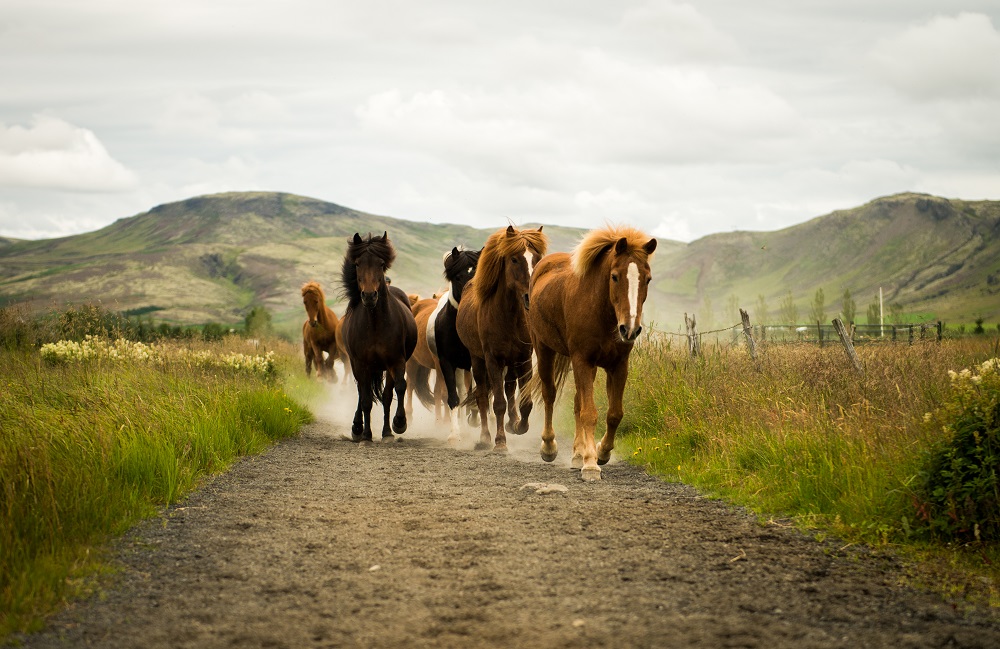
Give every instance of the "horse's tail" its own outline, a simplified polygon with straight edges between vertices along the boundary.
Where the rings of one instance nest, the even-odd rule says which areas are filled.
[[[570,358],[559,354],[554,354],[553,363],[553,382],[555,389],[555,400],[558,400],[564,386],[571,367]],[[542,390],[543,384],[536,364],[534,373],[522,392],[520,398],[521,401],[528,399],[535,401],[542,399]]]
[[[371,381],[371,387],[373,402],[380,403],[382,399],[383,392],[384,376],[384,372],[377,372],[373,374]]]
[[[429,378],[432,370],[418,363],[414,362],[415,370],[412,377],[408,380],[413,380],[413,385],[414,391],[421,403],[430,410],[435,406],[435,397],[429,386]]]

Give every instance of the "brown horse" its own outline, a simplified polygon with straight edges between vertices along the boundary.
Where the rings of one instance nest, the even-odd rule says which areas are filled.
[[[336,334],[340,319],[326,304],[324,292],[319,282],[311,281],[301,286],[301,294],[308,317],[303,326],[303,348],[305,359],[305,371],[307,376],[311,375],[312,366],[315,362],[317,378],[327,378],[332,381],[336,381],[336,372],[333,366],[335,360],[340,359],[344,364],[346,373],[350,363],[345,349],[338,343]],[[328,353],[328,359],[324,359],[324,352]]]
[[[495,452],[507,451],[504,427],[504,412],[508,409],[508,430],[514,434],[526,433],[532,402],[524,392],[524,386],[531,376],[531,359],[532,349],[527,323],[529,300],[528,288],[532,270],[546,252],[548,239],[540,230],[518,230],[510,226],[496,232],[489,237],[480,255],[474,277],[466,286],[463,298],[458,306],[456,325],[458,336],[470,353],[473,376],[476,384],[475,396],[480,412],[481,436],[476,448],[488,448],[490,439],[487,409],[491,393],[496,421]],[[519,384],[522,390],[519,419],[514,402],[514,391]]]
[[[393,439],[393,433],[402,434],[408,428],[403,404],[406,387],[405,369],[407,360],[413,352],[417,337],[416,325],[404,292],[387,284],[385,273],[395,259],[395,251],[386,233],[380,237],[369,235],[364,240],[357,232],[348,243],[342,270],[342,288],[348,300],[342,332],[358,388],[358,404],[352,427],[352,440],[359,441],[372,441],[371,410],[374,400],[381,400],[384,412],[382,440]],[[393,389],[396,393],[397,409],[391,427],[389,418]]]
[[[537,369],[545,411],[541,456],[546,461],[553,461],[558,453],[552,423],[553,403],[568,369],[572,365],[576,388],[574,407],[576,426],[573,446],[572,465],[580,469],[583,480],[600,480],[601,466],[607,462],[614,447],[615,434],[623,415],[623,394],[627,378],[629,357],[635,341],[641,331],[642,310],[651,276],[649,261],[658,241],[633,228],[621,226],[592,231],[587,234],[572,254],[556,253],[541,259],[532,277],[530,290],[531,308],[528,318],[531,338],[537,358]],[[606,371],[608,397],[607,430],[598,449],[593,436],[598,416],[594,401],[594,383],[598,366]]]

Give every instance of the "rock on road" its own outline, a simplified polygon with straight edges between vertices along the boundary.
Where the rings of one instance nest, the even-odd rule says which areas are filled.
[[[453,450],[443,442],[448,431],[417,426],[396,443],[362,447],[345,440],[351,409],[341,407],[260,456],[241,461],[179,505],[135,527],[117,547],[123,571],[106,590],[54,617],[45,632],[21,637],[24,647],[275,647],[767,647],[1000,647],[1000,621],[986,610],[963,615],[934,595],[900,586],[901,570],[894,559],[832,542],[822,543],[788,526],[761,523],[743,511],[703,497],[690,487],[662,482],[623,462],[608,464],[599,483],[584,483],[569,469],[565,442],[556,464],[537,462],[538,427],[512,442],[511,456],[471,451],[473,433],[466,431],[467,448]]]

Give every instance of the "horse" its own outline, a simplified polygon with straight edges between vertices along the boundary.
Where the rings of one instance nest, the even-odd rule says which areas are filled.
[[[460,404],[457,383],[457,371],[464,370],[466,392],[471,393],[472,376],[472,360],[468,349],[459,338],[456,327],[458,309],[466,286],[475,275],[482,250],[471,250],[455,247],[443,257],[445,279],[449,282],[449,289],[439,297],[435,313],[429,319],[427,336],[429,350],[438,362],[447,394],[447,404],[450,410],[451,428],[448,442],[457,443],[459,438],[458,411]],[[474,410],[470,415],[470,422],[479,416],[480,411]]]
[[[544,258],[538,263],[530,283],[531,309],[527,317],[530,336],[537,358],[537,380],[540,384],[545,413],[540,455],[548,463],[556,458],[557,450],[552,423],[553,402],[571,365],[577,390],[574,404],[575,426],[571,466],[581,469],[581,478],[587,481],[600,480],[600,465],[606,464],[614,447],[615,435],[623,414],[623,395],[628,373],[629,357],[641,329],[642,309],[651,279],[649,260],[658,242],[632,227],[611,226],[587,233],[571,254],[555,253]],[[598,448],[593,437],[598,415],[593,399],[597,367],[605,369],[608,400],[607,430]]]
[[[396,253],[386,232],[380,237],[369,234],[364,240],[358,232],[349,241],[342,268],[342,289],[349,304],[343,319],[343,336],[358,389],[358,404],[352,427],[352,441],[372,441],[371,408],[375,400],[381,400],[384,412],[382,440],[393,440],[393,431],[400,435],[408,428],[403,404],[406,387],[405,366],[416,345],[417,335],[416,326],[405,291],[387,285],[385,273],[395,259]],[[397,409],[390,428],[389,415],[394,389],[396,393]]]
[[[412,414],[412,401],[414,392],[425,407],[434,409],[436,422],[441,419],[441,405],[443,401],[443,384],[440,379],[440,368],[435,357],[431,353],[428,346],[427,324],[439,301],[431,298],[414,300],[410,295],[411,308],[417,327],[417,343],[413,353],[407,362],[407,412]],[[433,394],[428,386],[428,377],[433,370],[436,377]]]
[[[339,325],[339,317],[326,305],[324,292],[319,282],[311,281],[301,286],[301,294],[308,317],[303,326],[303,348],[305,359],[305,371],[307,376],[311,375],[312,366],[315,362],[317,377],[326,378],[330,374],[329,380],[336,381],[337,377],[333,365],[335,360],[339,358],[344,364],[346,372],[350,363],[345,349],[338,342],[336,333]],[[324,351],[330,357],[324,360]]]
[[[469,351],[475,385],[475,400],[479,407],[481,431],[477,449],[488,448],[490,440],[487,410],[490,393],[493,398],[493,409],[497,423],[494,452],[507,452],[506,437],[504,431],[504,410],[509,409],[508,430],[513,434],[525,434],[532,403],[524,388],[532,373],[531,362],[532,349],[527,323],[527,313],[529,306],[529,281],[534,267],[545,254],[548,242],[540,227],[536,230],[516,230],[512,225],[491,234],[481,252],[474,278],[467,284],[457,311],[456,330],[459,338]],[[521,388],[520,419],[515,408],[514,392],[518,384]]]

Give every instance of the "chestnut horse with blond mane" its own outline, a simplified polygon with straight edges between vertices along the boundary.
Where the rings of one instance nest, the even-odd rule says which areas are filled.
[[[614,226],[587,233],[572,254],[556,253],[541,259],[532,277],[530,289],[531,308],[528,314],[530,335],[537,358],[537,371],[545,412],[541,449],[541,459],[551,462],[556,458],[557,450],[552,423],[553,403],[568,369],[572,366],[576,389],[574,407],[575,421],[572,466],[581,469],[581,479],[600,480],[600,465],[606,464],[614,447],[615,435],[623,414],[623,394],[627,378],[630,352],[641,330],[642,310],[651,278],[649,260],[656,247],[656,240],[631,227]],[[607,430],[598,447],[593,436],[598,416],[594,401],[594,384],[598,367],[605,369],[608,400]]]
[[[308,317],[303,326],[303,348],[305,359],[305,370],[307,377],[311,375],[312,366],[315,362],[317,377],[336,381],[337,376],[333,366],[335,360],[340,359],[344,364],[346,376],[349,366],[349,360],[346,351],[337,339],[337,331],[339,324],[339,318],[326,304],[324,292],[319,282],[309,281],[300,288],[303,302]],[[328,359],[324,359],[324,352],[328,353]]]
[[[528,416],[532,408],[530,396],[523,390],[532,373],[531,361],[532,349],[527,322],[529,303],[529,282],[533,269],[546,252],[547,238],[540,227],[536,230],[518,230],[510,226],[489,236],[479,257],[474,277],[467,284],[457,311],[456,330],[461,341],[469,351],[475,386],[474,394],[479,407],[481,431],[477,449],[488,448],[490,439],[487,409],[491,393],[496,421],[495,452],[507,452],[504,428],[504,414],[507,409],[509,420],[507,428],[512,434],[524,434],[528,428]],[[515,407],[514,392],[519,385],[521,389],[520,418]]]

